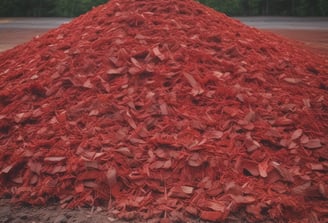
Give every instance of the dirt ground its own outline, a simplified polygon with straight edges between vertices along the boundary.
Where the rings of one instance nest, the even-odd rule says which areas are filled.
[[[56,206],[52,206],[44,208],[42,207],[35,207],[23,205],[19,206],[14,205],[10,205],[10,201],[3,198],[0,202],[0,223],[64,223],[100,223],[113,222],[117,223],[122,222],[108,216],[107,212],[103,209],[99,208],[93,209],[80,209],[72,210],[62,209]]]
[[[86,209],[66,210],[56,206],[44,207],[18,206],[10,204],[9,200],[4,199],[0,199],[0,223],[26,223],[24,222],[33,223],[49,222],[54,223],[89,223],[123,222],[111,217],[105,209],[98,208],[94,209]],[[328,56],[328,30],[296,30],[276,29],[274,30],[265,30],[291,39],[299,41],[299,43],[305,47],[308,47],[315,52]],[[40,35],[46,32],[48,30],[40,29],[1,29],[0,42],[0,53],[17,45],[33,39],[36,35]],[[198,220],[194,220],[190,222],[201,222]],[[240,220],[236,222],[244,222]]]
[[[272,29],[270,30],[263,30],[266,31],[271,32],[289,39],[298,41],[299,42],[314,51],[323,55],[328,56],[328,30],[298,30],[276,29]]]
[[[40,29],[1,29],[0,32],[0,52],[2,52],[11,48],[15,47],[15,46],[31,40],[37,35],[41,35],[47,31],[48,30]]]

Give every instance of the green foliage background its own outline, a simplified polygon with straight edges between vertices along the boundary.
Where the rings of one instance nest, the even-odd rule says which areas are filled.
[[[328,0],[198,0],[198,1],[215,9],[231,16],[246,16],[248,15],[253,16],[268,15],[291,16],[328,16]],[[93,7],[107,2],[109,0],[0,0],[0,17],[15,16],[33,16],[37,17],[44,16],[51,16],[74,17],[86,12]]]

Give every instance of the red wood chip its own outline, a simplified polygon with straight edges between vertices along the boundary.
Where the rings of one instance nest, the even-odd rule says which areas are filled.
[[[310,140],[306,143],[304,145],[305,148],[310,149],[317,149],[322,147],[322,145],[320,139],[314,139]]]
[[[327,222],[328,160],[327,139],[328,127],[328,68],[327,57],[314,54],[298,43],[247,26],[192,0],[113,0],[31,41],[0,54],[0,197],[12,197],[12,202],[45,205],[57,200],[62,208],[108,205],[109,210],[115,217],[145,222],[151,218],[155,222],[191,222],[191,218],[219,222]]]
[[[295,140],[301,137],[303,133],[303,130],[302,129],[298,129],[294,131],[291,137],[291,140]]]
[[[201,219],[209,221],[216,221],[216,222],[224,219],[224,213],[219,211],[201,211],[200,216]]]

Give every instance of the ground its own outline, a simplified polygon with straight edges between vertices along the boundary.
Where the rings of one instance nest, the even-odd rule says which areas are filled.
[[[323,54],[327,56],[328,56],[328,30],[298,30],[278,29],[272,29],[270,30],[264,30],[267,31],[272,32],[279,35],[286,37],[290,39],[299,41],[301,44],[305,44],[305,46],[310,48],[310,50],[314,51],[317,53]]]
[[[0,202],[0,223],[7,223],[11,222],[15,223],[32,222],[37,223],[42,222],[65,223],[87,223],[92,222],[96,223],[115,222],[123,222],[109,216],[105,209],[98,208],[92,209],[80,209],[72,210],[62,209],[58,206],[38,207],[12,205],[9,200],[3,199]],[[297,40],[302,47],[307,47],[315,52],[328,56],[328,23],[322,23],[323,20],[327,22],[327,18],[318,20],[313,20],[312,23],[308,23],[308,20],[295,19],[286,23],[284,19],[271,19],[266,20],[262,18],[247,18],[241,20],[248,24],[259,28],[267,32],[272,32],[290,39]],[[10,19],[0,18],[0,53],[13,47],[19,44],[30,40],[37,35],[40,35],[64,22],[70,21],[67,19],[47,19],[49,20],[40,19],[35,21],[32,19]],[[276,23],[271,22],[275,20]]]
[[[0,202],[0,223],[47,223],[45,222],[54,223],[98,223],[115,222],[119,222],[114,218],[108,217],[106,211],[100,208],[90,209],[80,209],[72,210],[62,209],[57,206],[50,206],[46,208],[40,207],[33,207],[25,205],[19,205],[21,206],[13,205],[9,205],[10,201],[3,199]]]

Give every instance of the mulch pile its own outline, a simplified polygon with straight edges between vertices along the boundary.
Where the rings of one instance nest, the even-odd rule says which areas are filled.
[[[183,221],[192,217],[212,221],[243,219],[252,222],[271,220],[279,222],[328,222],[328,216],[328,137],[328,60],[312,53],[281,37],[252,28],[191,0],[113,0],[31,41],[0,54],[0,197],[10,197],[13,202],[41,205],[57,202],[64,208],[105,205],[117,218]]]

